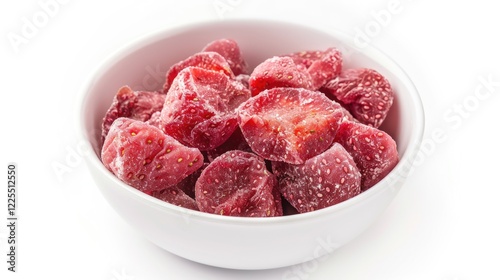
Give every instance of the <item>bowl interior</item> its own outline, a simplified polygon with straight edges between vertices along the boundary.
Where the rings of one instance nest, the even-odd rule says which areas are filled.
[[[211,22],[178,28],[174,30],[164,31],[143,37],[119,50],[110,59],[103,63],[88,85],[84,94],[81,114],[84,138],[89,141],[94,152],[91,156],[99,165],[101,122],[106,111],[109,107],[116,92],[122,85],[128,85],[135,90],[158,90],[162,88],[166,72],[171,65],[201,50],[208,43],[219,38],[231,38],[237,41],[251,69],[271,56],[306,50],[320,50],[335,46],[342,51],[344,59],[344,68],[366,67],[375,69],[388,78],[392,85],[396,94],[395,102],[382,128],[392,136],[397,143],[401,161],[411,161],[416,151],[423,132],[423,111],[418,94],[411,82],[399,66],[373,47],[358,49],[352,44],[352,39],[340,33],[332,31],[324,31],[290,23],[266,21],[241,20],[235,21]],[[103,172],[108,171],[101,165]],[[398,165],[395,169],[402,168]]]

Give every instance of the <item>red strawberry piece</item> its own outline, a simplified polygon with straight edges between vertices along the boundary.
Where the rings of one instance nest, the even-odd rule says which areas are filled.
[[[161,110],[163,106],[165,98],[165,95],[158,92],[134,91],[129,86],[124,86],[119,89],[114,98],[111,105],[103,119],[102,126],[102,140],[103,142],[114,120],[120,117],[125,117],[142,121],[146,121],[156,112]]]
[[[294,63],[293,59],[286,57],[274,57],[264,61],[255,68],[250,77],[249,82],[249,86],[253,97],[254,96],[267,89],[282,87],[302,88],[309,89],[313,88],[311,76],[304,67],[300,67]]]
[[[343,147],[339,143],[334,143],[332,147],[323,153],[307,160],[304,164],[294,165],[281,162],[273,162],[273,173],[277,176],[279,188],[285,199],[300,213],[308,212],[320,209],[334,205],[360,194],[361,175],[353,159]]]
[[[351,155],[360,171],[362,176],[361,189],[365,191],[377,183],[389,173],[399,161],[396,142],[386,133],[378,129],[360,123],[350,122],[342,122],[339,128],[334,141],[340,143]]]
[[[222,215],[246,217],[266,217],[275,216],[282,213],[281,203],[277,204],[276,199],[273,194],[273,189],[277,185],[276,177],[266,169],[264,160],[255,154],[239,151],[228,151],[211,162],[202,173],[197,182],[195,188],[196,200],[200,211]]]
[[[334,48],[329,48],[324,51],[306,51],[293,53],[287,56],[292,58],[296,64],[303,65],[311,76],[312,80],[312,89],[318,89],[334,78],[340,75],[342,67],[342,56],[340,51]]]
[[[198,149],[186,147],[171,137],[165,134],[159,129],[153,126],[148,125],[143,122],[126,118],[119,118],[114,121],[104,142],[101,154],[101,158],[104,165],[122,181],[137,189],[146,193],[167,188],[176,184],[193,172],[200,168],[203,163],[203,157]]]
[[[241,51],[237,42],[231,39],[221,39],[212,42],[203,48],[202,52],[215,52],[219,54],[226,59],[233,73],[237,76],[241,74],[248,74],[248,66],[242,55]]]
[[[394,95],[389,81],[376,71],[371,69],[362,68],[360,69],[349,69],[342,72],[340,76],[332,80],[325,85],[322,90],[332,95],[348,109],[356,119],[365,124],[378,128],[382,123],[386,117],[393,103]]]
[[[306,160],[323,152],[331,146],[338,126],[343,116],[340,104],[330,100],[321,92],[292,88],[275,88],[262,92],[258,95],[251,98],[238,108],[238,122],[244,136],[252,150],[263,158],[273,161],[282,161],[293,164],[302,164]]]
[[[233,79],[234,75],[231,70],[230,66],[224,57],[219,54],[215,52],[201,52],[193,55],[184,60],[179,62],[171,67],[168,71],[166,75],[166,81],[163,88],[163,92],[165,93],[168,91],[177,75],[184,69],[188,67],[197,67],[222,73]]]
[[[182,191],[179,187],[174,186],[160,191],[156,191],[151,194],[151,196],[171,204],[190,209],[199,211],[195,200]]]
[[[216,148],[227,140],[237,127],[236,108],[250,97],[250,91],[240,83],[230,79],[225,75],[217,72],[195,67],[190,67],[181,71],[175,80],[167,94],[164,107],[161,114],[161,121],[164,132],[172,136],[185,145],[198,148],[205,151]]]

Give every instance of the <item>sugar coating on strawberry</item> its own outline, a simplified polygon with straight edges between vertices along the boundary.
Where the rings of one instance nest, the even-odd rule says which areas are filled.
[[[320,209],[334,205],[360,194],[361,175],[353,159],[345,149],[339,143],[334,143],[331,148],[317,156],[306,160],[304,164],[294,165],[281,162],[273,162],[273,173],[277,176],[279,188],[285,199],[300,213],[308,212]]]
[[[382,123],[386,117],[393,103],[394,93],[388,80],[375,70],[364,68],[358,69],[349,69],[342,72],[340,76],[330,81],[323,87],[322,91],[331,94],[349,110],[356,119],[365,124],[378,128]]]
[[[312,79],[312,85],[313,89],[318,89],[334,78],[340,75],[343,62],[341,52],[335,48],[329,48],[324,51],[308,51],[298,52],[287,55],[287,56],[291,57],[296,64],[302,65],[306,68]]]
[[[239,151],[228,151],[217,158],[205,168],[198,180],[195,188],[196,200],[200,211],[221,215],[247,217],[270,217],[282,214],[281,203],[277,203],[277,199],[273,193],[277,183],[275,176],[266,169],[264,160],[255,154]]]
[[[340,143],[349,153],[353,158],[362,175],[361,190],[365,191],[377,183],[387,175],[392,170],[399,160],[396,143],[390,135],[376,128],[359,123],[351,122],[342,122],[339,128],[334,141]]]
[[[146,193],[167,188],[173,186],[192,173],[196,171],[203,163],[203,157],[201,153],[198,149],[186,147],[173,138],[165,134],[159,129],[143,122],[126,118],[119,118],[114,121],[106,138],[101,153],[101,158],[104,165],[108,169],[121,180],[131,186]]]
[[[250,76],[249,81],[249,86],[253,97],[254,96],[267,89],[282,87],[313,89],[312,78],[305,68],[298,65],[289,57],[272,57],[259,64],[254,70]]]
[[[228,139],[237,127],[236,108],[250,97],[250,91],[240,83],[218,72],[195,67],[188,67],[179,73],[167,94],[161,116],[161,120],[163,131],[172,136],[185,145],[198,148],[203,151],[216,148]]]
[[[320,92],[303,89],[289,88],[275,88],[262,92],[258,95],[251,98],[238,108],[238,122],[244,136],[252,150],[263,158],[273,161],[281,161],[293,164],[302,164],[308,159],[323,152],[331,146],[338,126],[343,116],[340,104],[330,100]]]
[[[198,210],[196,202],[193,198],[189,196],[179,188],[175,186],[159,191],[155,191],[150,195],[163,201],[174,205],[193,210]]]
[[[102,140],[103,142],[114,120],[120,117],[125,117],[142,121],[146,121],[156,112],[160,111],[164,105],[165,95],[158,92],[134,91],[129,86],[124,86],[119,89],[114,98],[102,121]]]
[[[225,58],[229,65],[233,73],[237,76],[241,74],[248,74],[248,65],[244,59],[239,46],[235,40],[229,39],[220,39],[212,42],[208,44],[203,48],[202,52],[214,52],[218,53]]]
[[[167,71],[166,77],[166,81],[163,87],[163,92],[165,93],[168,91],[177,75],[184,69],[188,67],[197,67],[222,73],[233,79],[234,78],[234,74],[231,70],[230,66],[224,57],[219,54],[215,52],[200,52],[191,56],[186,59],[175,64]]]

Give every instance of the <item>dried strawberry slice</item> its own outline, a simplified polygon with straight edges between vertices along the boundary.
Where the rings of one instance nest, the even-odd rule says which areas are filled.
[[[230,79],[225,75],[217,72],[195,67],[188,67],[180,72],[167,94],[164,107],[161,114],[161,121],[164,132],[172,136],[185,145],[198,148],[205,151],[216,148],[227,140],[237,127],[236,108],[250,97],[250,91],[240,83]]]
[[[197,67],[222,73],[226,75],[231,78],[235,77],[233,72],[231,70],[230,66],[224,57],[219,54],[215,52],[201,52],[193,55],[184,60],[179,62],[171,67],[168,71],[166,75],[166,81],[163,88],[163,92],[165,93],[168,91],[177,75],[184,69],[188,67]]]
[[[264,160],[254,154],[240,151],[228,151],[211,162],[202,173],[197,182],[195,188],[196,200],[200,211],[222,215],[246,217],[268,217],[282,214],[281,203],[276,204],[276,199],[273,194],[273,190],[277,183],[275,176],[266,169]]]
[[[256,67],[250,76],[249,81],[249,86],[253,97],[254,96],[267,89],[282,87],[300,88],[311,89],[313,88],[311,76],[304,67],[300,67],[294,63],[293,59],[286,57],[274,57],[264,61]]]
[[[225,58],[229,65],[233,73],[237,76],[241,74],[248,74],[248,65],[244,59],[239,46],[235,40],[229,39],[220,39],[210,43],[203,48],[202,52],[214,52],[218,53]]]
[[[189,209],[195,210],[199,210],[195,200],[189,196],[179,188],[175,186],[159,191],[156,191],[151,194],[151,196],[171,204],[175,205]]]
[[[159,129],[143,122],[134,120],[127,118],[119,118],[114,121],[106,138],[102,149],[101,156],[103,164],[121,180],[133,187],[146,193],[167,188],[173,186],[189,175],[197,170],[203,163],[203,157],[198,149],[187,147],[181,144],[173,138],[165,134]]]
[[[238,108],[238,122],[244,136],[252,150],[263,158],[273,161],[282,161],[294,164],[302,164],[306,160],[323,152],[331,146],[338,126],[343,116],[340,104],[330,100],[320,92],[303,89],[287,88],[275,88],[262,92],[258,95],[251,98]]]
[[[331,94],[349,110],[356,119],[365,124],[378,128],[382,123],[386,117],[393,103],[394,93],[388,80],[375,70],[364,68],[359,69],[349,69],[342,72],[340,76],[327,83],[322,89],[322,91]]]
[[[361,189],[365,191],[377,183],[389,173],[399,161],[396,142],[385,132],[369,126],[358,123],[346,121],[341,124],[335,137],[334,141],[340,143],[351,155],[360,171],[362,176]]]
[[[279,184],[279,188],[285,199],[300,213],[308,212],[320,209],[334,205],[360,194],[361,175],[353,159],[343,147],[339,143],[334,143],[332,147],[323,153],[307,160],[304,164],[298,165],[294,165],[281,162],[273,162],[273,173],[277,176]]]
[[[318,89],[334,78],[340,75],[342,68],[342,56],[340,51],[335,48],[329,48],[324,51],[308,51],[298,52],[287,55],[292,58],[295,63],[302,65],[306,68],[312,79],[312,89]]]
[[[102,140],[103,142],[113,122],[120,117],[125,117],[137,120],[144,121],[148,121],[153,114],[161,110],[163,106],[165,98],[165,95],[158,92],[134,91],[129,86],[124,86],[119,89],[114,98],[111,105],[103,119],[102,126]]]

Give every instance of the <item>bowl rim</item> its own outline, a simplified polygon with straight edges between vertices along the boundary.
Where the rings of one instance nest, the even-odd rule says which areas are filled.
[[[409,172],[404,169],[406,164],[412,165],[422,142],[425,125],[424,107],[418,91],[410,78],[400,65],[382,51],[370,44],[366,45],[361,49],[351,42],[352,37],[336,29],[313,26],[307,23],[300,23],[282,20],[243,18],[241,19],[227,19],[223,21],[211,20],[206,20],[185,24],[161,28],[138,37],[114,51],[96,66],[80,88],[78,102],[79,107],[78,114],[78,125],[80,137],[89,148],[89,153],[84,157],[87,163],[95,167],[118,187],[124,190],[127,194],[151,207],[180,215],[189,215],[190,219],[202,219],[208,222],[225,223],[254,226],[258,225],[262,226],[313,220],[344,211],[381,192],[389,190],[397,180],[405,179]],[[165,202],[142,192],[126,184],[119,179],[102,164],[100,157],[95,151],[90,140],[91,136],[86,129],[87,124],[85,115],[90,91],[97,80],[116,63],[131,53],[149,44],[175,35],[185,31],[216,24],[250,24],[255,23],[271,25],[295,26],[325,33],[340,40],[347,46],[366,55],[378,62],[374,57],[383,58],[385,66],[390,66],[400,71],[398,77],[403,79],[403,83],[408,91],[415,109],[415,123],[409,139],[407,147],[403,156],[389,174],[371,188],[347,200],[337,204],[310,212],[278,217],[236,217],[219,215],[192,210]],[[390,174],[403,174],[403,177],[395,177]]]

